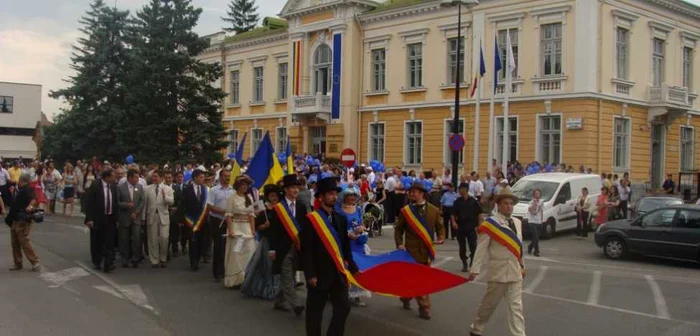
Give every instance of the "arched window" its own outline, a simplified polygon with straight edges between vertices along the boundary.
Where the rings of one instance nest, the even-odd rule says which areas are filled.
[[[324,96],[328,94],[331,88],[332,78],[332,52],[329,46],[325,44],[323,44],[317,48],[314,55],[314,92],[321,92]]]

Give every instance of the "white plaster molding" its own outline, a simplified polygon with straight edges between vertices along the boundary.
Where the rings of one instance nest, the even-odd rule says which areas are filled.
[[[406,44],[419,43],[426,44],[426,38],[430,28],[422,28],[420,29],[416,29],[399,33],[398,35],[403,38],[404,43],[404,47]]]
[[[409,111],[409,119],[413,121],[414,119],[415,121],[415,110],[414,108],[410,108]]]
[[[379,113],[376,109],[372,114],[373,118],[373,122],[376,123],[379,121]]]
[[[672,26],[655,21],[650,21],[649,20],[648,25],[651,30],[652,34],[652,38],[659,38],[664,40],[668,40],[670,32],[671,33],[672,32],[674,28]]]
[[[551,114],[552,112],[552,107],[551,109],[552,103],[552,101],[550,100],[545,100],[544,103],[545,109],[545,113],[547,114]]]
[[[522,22],[525,16],[526,16],[526,12],[521,12],[514,13],[508,14],[488,16],[488,20],[495,26],[499,29],[520,27],[522,26]]]
[[[377,49],[385,49],[388,53],[390,42],[392,35],[390,34],[381,35],[372,37],[364,38],[365,47],[366,54],[370,54],[372,50]]]
[[[415,5],[402,7],[397,8],[376,13],[369,12],[369,13],[360,15],[358,18],[361,23],[383,22],[387,20],[395,19],[409,16],[408,17],[431,12],[443,9],[443,7],[439,1],[428,1],[423,3],[419,3]]]
[[[443,41],[447,39],[457,37],[458,33],[458,23],[447,24],[438,26],[438,28],[443,34],[445,39]],[[466,22],[462,22],[461,26],[462,34],[462,38],[467,38],[469,34],[468,35],[468,30],[472,25],[471,20]]]
[[[555,22],[562,22],[565,26],[567,13],[571,10],[572,6],[570,5],[560,5],[562,6],[549,7],[545,7],[534,9],[529,11],[529,14],[533,16],[540,25],[543,24]]]
[[[344,33],[345,32],[347,28],[347,24],[343,23],[339,23],[341,24],[337,24],[330,26],[330,30],[332,34]]]
[[[224,50],[230,50],[242,48],[250,46],[261,45],[284,40],[285,42],[289,39],[289,35],[286,29],[279,29],[281,33],[272,35],[267,35],[257,38],[253,38],[240,41],[232,42],[224,42]]]
[[[624,11],[617,9],[613,9],[611,12],[613,16],[614,24],[615,27],[621,27],[631,31],[634,24],[639,18],[637,15]]]
[[[685,47],[695,48],[697,43],[700,42],[700,34],[698,34],[691,32],[685,31],[681,31],[680,34],[683,43]]]
[[[285,58],[289,57],[289,53],[285,51],[283,52],[273,53],[272,56],[273,57],[278,59]]]
[[[622,106],[621,113],[623,117],[625,117],[627,116],[627,112],[629,107],[629,105],[625,103],[623,103]]]
[[[242,63],[243,65],[244,60],[237,60],[229,62],[226,63],[229,72],[230,71],[240,70]]]

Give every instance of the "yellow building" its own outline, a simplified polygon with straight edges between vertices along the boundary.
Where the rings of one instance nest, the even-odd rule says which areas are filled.
[[[496,39],[501,53],[505,53],[506,33],[511,36],[516,63],[509,110],[509,159],[527,163],[535,160],[589,167],[598,172],[629,173],[634,181],[659,185],[666,173],[697,170],[698,162],[695,126],[700,124],[697,96],[700,78],[694,66],[700,59],[700,7],[677,0],[485,0],[462,14],[463,51],[457,52],[457,8],[442,6],[439,0],[397,0],[378,2],[366,0],[290,0],[280,12],[286,23],[269,20],[259,29],[235,36],[211,35],[212,46],[200,57],[205,62],[220,62],[226,71],[219,84],[229,95],[224,105],[224,123],[236,140],[248,131],[247,157],[267,130],[281,151],[289,134],[294,152],[322,152],[335,157],[345,147],[355,148],[361,161],[376,159],[389,165],[419,170],[438,169],[450,165],[452,155],[447,144],[454,112],[456,56],[464,59],[460,114],[467,144],[462,155],[462,170],[486,171],[491,158],[502,158],[504,71],[500,71],[498,84],[495,88],[493,130],[489,132],[489,102],[494,91],[493,64]],[[479,87],[481,99],[477,126],[475,99],[468,99],[472,79],[477,72],[481,44],[488,70]],[[479,129],[478,142],[473,134]]]

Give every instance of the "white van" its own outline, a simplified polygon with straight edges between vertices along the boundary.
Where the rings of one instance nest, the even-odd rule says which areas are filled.
[[[527,176],[518,181],[512,188],[512,192],[519,198],[520,202],[515,206],[513,215],[521,220],[525,224],[528,205],[532,198],[533,190],[537,189],[541,190],[541,199],[543,203],[543,223],[541,236],[545,238],[551,237],[558,231],[575,229],[577,224],[577,214],[575,210],[575,204],[581,194],[582,188],[587,187],[589,194],[589,200],[594,207],[602,186],[599,175],[560,173],[541,173]],[[527,233],[527,224],[523,226],[523,230]]]

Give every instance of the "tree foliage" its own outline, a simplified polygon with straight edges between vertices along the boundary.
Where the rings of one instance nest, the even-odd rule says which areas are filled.
[[[227,17],[222,17],[223,21],[229,24],[229,27],[223,27],[222,29],[228,32],[236,32],[237,34],[249,31],[254,28],[259,20],[259,16],[257,12],[258,8],[255,4],[255,0],[232,0],[228,6]]]
[[[210,84],[222,76],[221,65],[199,62],[195,57],[208,47],[208,41],[199,37],[193,30],[202,11],[192,6],[190,0],[152,0],[132,17],[126,12],[106,7],[102,0],[96,0],[81,22],[85,26],[82,30],[86,37],[79,40],[71,63],[77,74],[68,80],[69,88],[50,93],[52,97],[66,99],[71,107],[56,118],[55,125],[46,130],[45,152],[59,158],[76,158],[96,156],[119,161],[131,153],[142,162],[157,162],[210,159],[227,144],[221,118],[220,103],[226,93]]]

